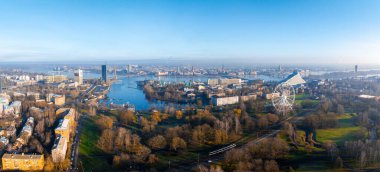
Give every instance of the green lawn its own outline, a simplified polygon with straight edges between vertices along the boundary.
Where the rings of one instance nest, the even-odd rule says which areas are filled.
[[[355,133],[361,130],[359,126],[355,126],[354,121],[355,114],[354,116],[348,114],[342,115],[341,115],[338,119],[338,126],[337,128],[325,129],[321,129],[317,130],[317,141],[322,142],[324,142],[328,140],[331,140],[337,143],[338,145],[342,145],[345,141],[349,140],[353,140],[355,137]]]
[[[98,139],[100,135],[100,131],[96,126],[94,117],[90,117],[88,118],[84,118],[82,122],[82,130],[80,139],[79,152],[79,158],[80,162],[83,166],[85,171],[96,170],[105,170],[110,169],[110,165],[107,161],[111,158],[107,154],[103,153],[96,145]]]
[[[305,94],[298,94],[295,96],[295,100],[296,98],[297,100],[310,98],[310,96],[311,95],[307,94],[303,93]]]

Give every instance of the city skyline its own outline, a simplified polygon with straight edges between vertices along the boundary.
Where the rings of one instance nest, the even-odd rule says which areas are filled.
[[[293,62],[301,64],[308,63],[319,64],[323,63],[358,64],[380,64],[378,58],[380,54],[380,13],[376,8],[380,3],[379,1],[331,1],[220,1],[216,3],[212,1],[111,1],[16,1],[0,1],[0,18],[2,22],[0,30],[0,62],[22,61],[95,61],[146,60],[174,59],[188,61],[216,60],[220,61],[234,59],[264,63],[286,63]]]

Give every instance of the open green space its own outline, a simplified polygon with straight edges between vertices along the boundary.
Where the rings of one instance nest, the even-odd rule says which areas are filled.
[[[322,129],[317,130],[316,137],[318,142],[324,142],[328,140],[334,141],[335,142],[339,145],[343,145],[344,141],[353,140],[355,139],[355,133],[360,131],[360,127],[355,125],[354,120],[355,115],[353,115],[345,114],[338,117],[338,125],[336,128]]]
[[[337,169],[332,169],[332,164],[330,158],[325,151],[321,148],[316,147],[312,147],[312,151],[306,151],[304,145],[300,145],[299,149],[293,149],[290,153],[288,157],[290,161],[290,165],[297,171],[344,171],[344,169],[339,170]],[[342,145],[346,141],[355,139],[355,133],[360,131],[361,129],[360,127],[355,125],[355,120],[356,114],[346,114],[338,116],[338,123],[336,128],[322,129],[318,129],[316,132],[316,141],[322,143],[328,140],[335,141],[338,145]],[[303,131],[299,131],[299,135],[303,133]]]
[[[295,97],[295,99],[299,100],[303,99],[307,99],[310,98],[310,95],[305,93],[301,94],[297,94]]]
[[[100,131],[96,126],[94,117],[87,117],[82,120],[82,130],[80,138],[79,153],[79,157],[80,163],[86,171],[91,170],[106,170],[110,168],[110,164],[108,162],[109,156],[106,154],[96,146],[98,138],[99,138],[101,133]]]

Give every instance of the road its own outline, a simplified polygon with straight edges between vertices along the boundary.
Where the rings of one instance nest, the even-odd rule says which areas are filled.
[[[82,129],[81,122],[82,116],[81,114],[78,120],[74,138],[73,141],[70,154],[70,159],[71,163],[70,170],[68,171],[76,172],[74,171],[78,171],[78,162],[79,146],[81,130]]]

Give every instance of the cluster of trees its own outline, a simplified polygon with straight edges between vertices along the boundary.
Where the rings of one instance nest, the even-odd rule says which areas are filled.
[[[322,113],[318,113],[316,114],[312,114],[307,116],[304,120],[304,125],[309,129],[311,129],[311,131],[315,131],[315,129],[316,129],[335,128],[337,125],[337,117],[335,113],[328,113],[326,114]]]
[[[286,142],[279,138],[267,138],[256,144],[250,144],[243,148],[239,149],[233,149],[226,152],[224,158],[225,158],[224,163],[227,169],[237,171],[269,171],[267,172],[280,171],[279,167],[276,161],[278,159],[284,158],[288,154],[289,148]]]
[[[344,147],[342,153],[345,157],[349,157],[355,160],[358,164],[360,168],[363,168],[369,165],[371,165],[380,161],[380,140],[371,141],[369,140],[361,141],[363,140],[358,140],[356,141],[347,141],[344,143]]]
[[[151,150],[148,147],[141,143],[141,137],[137,134],[133,134],[131,131],[121,127],[113,127],[112,129],[108,128],[103,130],[99,139],[97,143],[97,146],[104,151],[111,154],[115,154],[113,158],[113,165],[120,168],[124,164],[133,162],[134,163],[139,163],[152,162],[152,157],[156,155],[151,154]]]
[[[185,86],[184,84],[169,84],[164,86],[160,86],[153,84],[146,84],[145,86],[144,84],[143,90],[147,98],[151,99],[155,99],[168,101],[183,102],[187,102],[190,100],[185,98],[185,93],[183,90]]]
[[[159,158],[151,152],[162,151],[167,151],[173,154],[179,154],[190,147],[193,149],[201,148],[205,145],[223,145],[239,138],[244,132],[251,132],[257,129],[267,128],[270,125],[277,123],[279,120],[278,116],[273,114],[262,115],[255,117],[249,116],[247,112],[239,108],[217,113],[212,113],[207,109],[195,111],[178,110],[168,107],[162,112],[153,109],[149,115],[142,115],[137,117],[132,111],[120,111],[114,116],[110,116],[100,115],[96,121],[97,126],[102,130],[97,146],[105,152],[115,155],[113,163],[117,168],[124,168],[123,164],[134,163],[140,163],[149,164],[157,162]],[[265,144],[259,144],[262,147],[250,146],[249,151],[254,154],[257,161],[250,163],[257,168],[267,169],[276,162],[271,160],[280,157],[286,153],[285,148],[287,144],[284,145],[278,140],[272,140],[264,141]],[[175,122],[176,126],[169,126],[170,122]],[[259,159],[263,159],[261,165]],[[133,127],[130,130],[125,128]]]

